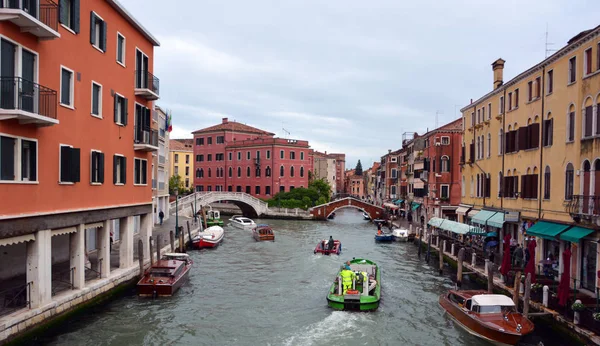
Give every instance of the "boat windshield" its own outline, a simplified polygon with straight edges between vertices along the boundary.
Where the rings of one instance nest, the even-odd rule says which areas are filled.
[[[481,314],[486,314],[501,313],[505,314],[507,313],[514,312],[514,306],[504,306],[498,305],[484,306],[474,305],[472,310]]]
[[[149,274],[154,277],[161,277],[170,276],[171,274],[171,269],[167,268],[151,268]]]

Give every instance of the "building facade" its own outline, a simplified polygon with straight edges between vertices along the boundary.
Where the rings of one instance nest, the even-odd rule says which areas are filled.
[[[507,82],[503,81],[504,60],[499,59],[493,63],[493,90],[461,110],[464,124],[463,143],[462,205],[457,212],[463,221],[477,223],[491,230],[499,230],[501,238],[506,232],[522,243],[525,236],[535,236],[538,244],[536,262],[549,256],[557,259],[558,272],[562,272],[562,251],[569,246],[572,252],[571,277],[577,279],[577,287],[594,292],[598,284],[597,274],[598,264],[598,230],[600,211],[597,196],[600,184],[600,150],[597,143],[600,137],[600,124],[598,109],[600,101],[600,27],[578,34],[554,54]],[[477,215],[491,215],[484,220]]]
[[[337,193],[337,181],[336,177],[337,167],[336,159],[327,154],[327,152],[322,153],[314,150],[313,157],[313,167],[314,177],[317,179],[324,179],[330,184],[331,188],[331,193],[332,195]]]
[[[0,281],[23,277],[21,284],[29,286],[29,300],[32,309],[52,304],[58,287],[56,270],[63,264],[73,272],[67,290],[86,288],[87,258],[103,279],[111,275],[109,234],[114,232],[114,240],[120,242],[119,268],[133,267],[134,233],[139,233],[146,247],[152,226],[152,201],[151,174],[152,152],[158,150],[156,124],[152,123],[150,114],[159,95],[158,78],[153,76],[154,48],[159,42],[115,0],[60,1],[61,11],[56,3],[33,4],[26,9],[11,1],[0,9],[0,39],[2,84],[0,110],[0,187],[5,198],[0,201]]]
[[[169,143],[170,165],[170,170],[171,176],[180,175],[184,188],[187,189],[192,188],[194,183],[193,174],[194,165],[193,158],[194,160],[193,139],[171,139]]]
[[[153,121],[157,122],[158,130],[158,151],[153,153],[152,176],[154,224],[160,223],[159,214],[162,211],[164,215],[164,220],[168,220],[170,214],[169,205],[169,180],[170,176],[169,171],[169,147],[170,141],[169,136],[169,131],[167,127],[167,115],[162,108],[155,106],[155,110],[153,113]]]
[[[270,198],[278,192],[287,192],[298,187],[308,187],[308,172],[313,170],[313,151],[310,147],[308,141],[291,139],[275,138],[274,134],[243,124],[223,118],[220,124],[193,132],[194,138],[193,152],[194,156],[194,184],[197,191],[215,191],[244,192],[259,198]]]

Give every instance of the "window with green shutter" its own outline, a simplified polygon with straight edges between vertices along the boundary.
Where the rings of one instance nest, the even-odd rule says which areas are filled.
[[[80,32],[80,0],[60,0],[59,5],[59,22],[66,27],[72,30],[73,32],[78,33]]]

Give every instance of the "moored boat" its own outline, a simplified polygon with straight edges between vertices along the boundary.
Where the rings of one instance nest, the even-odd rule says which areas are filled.
[[[273,241],[275,240],[275,236],[273,231],[271,227],[265,224],[260,224],[255,228],[253,230],[253,236],[256,241]]]
[[[247,230],[251,230],[256,227],[256,223],[251,219],[240,215],[234,215],[230,220],[229,225],[236,228]]]
[[[191,267],[193,263],[187,254],[181,253],[167,253],[159,260],[154,263],[151,267],[147,269],[143,276],[137,283],[137,291],[140,296],[151,296],[155,297],[164,296],[172,296],[186,281]]]
[[[369,214],[365,212],[363,212],[363,216],[364,220],[371,220],[371,218]]]
[[[334,219],[336,215],[335,212],[332,212],[328,217],[328,219]]]
[[[395,241],[407,242],[409,237],[409,231],[405,229],[401,228],[399,229],[395,229],[392,231],[392,235]]]
[[[211,209],[207,211],[205,216],[206,224],[207,227],[216,226],[221,226],[221,228],[224,224],[223,220],[220,217],[220,213],[219,211]]]
[[[394,236],[390,233],[383,233],[383,232],[375,235],[375,241],[378,242],[391,242],[394,240]]]
[[[325,239],[318,243],[314,251],[315,255],[317,253],[327,254],[327,255],[331,254],[335,254],[339,255],[340,254],[342,249],[342,245],[340,241],[338,240],[334,240],[334,244],[332,248],[330,250],[328,244],[329,240]]]
[[[222,241],[224,237],[224,231],[222,227],[218,226],[211,226],[194,236],[192,240],[192,246],[197,249],[206,248],[214,248],[218,246]]]
[[[534,331],[534,324],[517,311],[511,298],[500,294],[487,294],[487,291],[477,290],[457,291],[452,290],[441,295],[439,299],[439,303],[444,310],[463,328],[468,332],[474,335],[497,344],[508,345],[516,345],[522,337]]]
[[[352,283],[352,287],[346,289],[343,287],[341,273],[344,267],[342,267],[330,289],[327,296],[328,306],[334,309],[341,310],[348,310],[371,311],[376,310],[379,306],[381,291],[381,273],[379,268],[376,263],[366,259],[354,259],[350,261],[350,270],[354,273]]]

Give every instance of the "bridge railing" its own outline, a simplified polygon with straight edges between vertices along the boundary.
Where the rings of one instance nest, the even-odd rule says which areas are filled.
[[[212,192],[196,192],[184,197],[180,198],[177,204],[178,212],[188,207],[195,200],[201,204],[204,204],[203,201],[214,198],[214,201],[223,200],[238,200],[246,203],[254,207],[258,207],[266,210],[268,207],[267,203],[249,194],[241,192],[210,191]],[[172,212],[176,210],[176,202],[174,201],[170,203]]]

